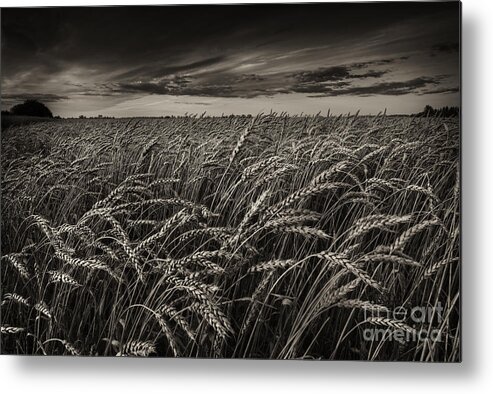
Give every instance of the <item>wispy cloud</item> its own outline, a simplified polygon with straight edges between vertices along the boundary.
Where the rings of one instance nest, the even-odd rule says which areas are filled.
[[[120,94],[133,93],[180,96],[199,96],[252,98],[260,96],[271,96],[279,94],[301,93],[334,96],[343,95],[358,96],[385,95],[394,96],[414,93],[419,94],[426,94],[428,90],[436,92],[449,92],[450,88],[437,89],[443,80],[443,76],[420,76],[415,78],[403,80],[396,80],[392,75],[391,65],[399,67],[408,57],[390,58],[318,68],[310,70],[300,70],[293,73],[237,74],[232,71],[237,69],[223,67],[222,71],[211,73],[201,72],[201,66],[193,67],[197,74],[180,73],[150,78],[143,75],[138,76],[138,80],[129,80],[121,82],[117,79],[101,88],[101,92],[107,91],[106,94]],[[386,81],[381,81],[383,76],[388,76],[392,80]]]
[[[23,93],[19,94],[2,94],[2,100],[15,101],[21,101],[31,99],[49,103],[58,102],[64,100],[68,100],[69,98],[68,96],[55,94],[41,93]]]
[[[344,95],[365,96],[382,95],[397,96],[414,93],[419,93],[426,94],[428,90],[425,90],[431,86],[437,86],[439,83],[439,79],[430,77],[420,77],[409,80],[389,82],[382,82],[366,86],[356,86],[344,87],[340,89],[333,89],[329,88],[324,94],[331,96]]]
[[[457,33],[459,18],[458,7],[450,3],[356,4],[343,4],[256,6],[216,6],[212,13],[208,7],[136,7],[57,9],[7,9],[2,11],[2,104],[33,97],[52,104],[53,108],[67,112],[79,110],[75,106],[108,108],[115,104],[147,96],[160,103],[159,96],[255,99],[265,101],[291,95],[311,106],[315,97],[363,97],[380,96],[381,106],[387,106],[393,96],[413,97],[412,106],[421,95],[441,95],[444,103],[449,101],[450,93],[457,93],[458,75]],[[208,11],[207,20],[202,16]]]
[[[454,43],[448,42],[444,42],[446,43],[440,43],[433,45],[431,49],[435,52],[440,52],[451,53],[458,52],[459,48],[459,43],[455,42]]]

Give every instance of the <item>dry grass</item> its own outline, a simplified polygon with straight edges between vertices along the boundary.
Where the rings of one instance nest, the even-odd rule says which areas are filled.
[[[2,240],[1,283],[2,353],[35,354],[218,357],[455,361],[460,358],[460,314],[458,122],[454,119],[373,117],[290,117],[282,115],[265,115],[254,117],[200,117],[130,120],[73,120],[11,127],[2,135]],[[363,339],[363,329],[376,326],[389,330],[404,329],[409,332],[437,329],[444,334],[441,341],[369,342]],[[397,321],[387,314],[396,307],[430,307],[443,306],[442,319],[416,325],[411,320]]]

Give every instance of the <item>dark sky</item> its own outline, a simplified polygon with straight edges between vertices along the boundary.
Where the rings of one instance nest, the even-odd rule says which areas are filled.
[[[294,113],[315,113],[321,111],[376,113],[386,108],[391,114],[416,112],[426,105],[459,105],[459,27],[460,11],[458,2],[373,3],[274,5],[106,7],[2,9],[2,109],[28,98],[36,98],[46,103],[55,113],[66,116],[105,114],[119,116],[158,115],[207,112],[211,114],[250,113],[273,110]]]

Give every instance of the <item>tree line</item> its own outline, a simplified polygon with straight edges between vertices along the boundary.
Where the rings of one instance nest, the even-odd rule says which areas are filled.
[[[429,105],[426,105],[423,111],[417,114],[416,115],[416,116],[423,117],[455,117],[459,116],[460,112],[460,111],[459,107],[451,107],[447,106],[439,108],[436,109]]]

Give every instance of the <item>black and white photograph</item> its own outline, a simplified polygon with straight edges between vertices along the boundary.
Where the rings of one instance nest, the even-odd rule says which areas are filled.
[[[287,360],[340,360],[457,363],[462,360],[461,295],[461,3],[456,1],[430,2],[390,2],[52,7],[1,8],[1,355]]]

